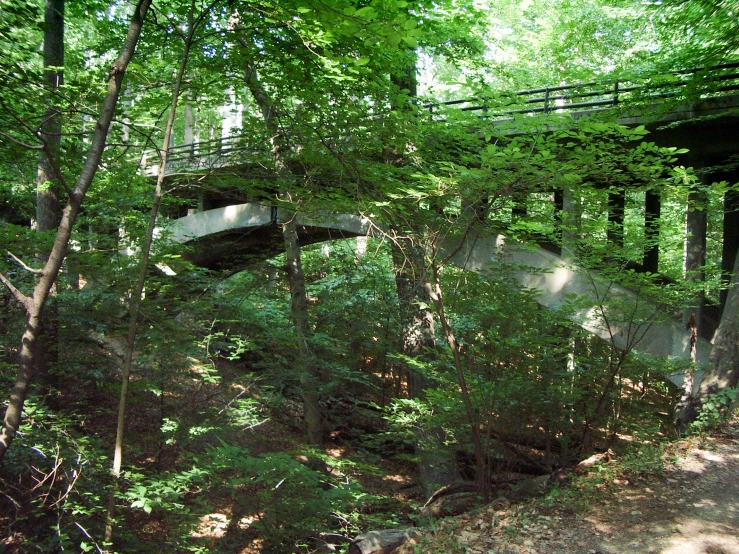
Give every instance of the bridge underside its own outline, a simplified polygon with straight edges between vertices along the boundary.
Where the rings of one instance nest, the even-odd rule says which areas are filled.
[[[212,235],[198,239],[196,247],[186,252],[183,256],[186,260],[200,267],[215,271],[234,272],[254,267],[286,251],[280,225],[274,223],[268,225]],[[328,241],[355,237],[359,235],[345,231],[304,225],[299,225],[298,230],[301,246]]]
[[[586,300],[586,306],[568,311],[571,319],[587,330],[623,349],[630,348],[659,357],[689,359],[689,335],[680,323],[662,316],[661,309],[633,291],[617,286],[579,268],[575,264],[541,248],[508,242],[504,236],[470,236],[451,260],[457,266],[491,278],[497,275],[501,266],[514,268],[512,274],[524,288],[535,290],[539,304],[558,311],[568,305],[574,297]],[[197,265],[218,270],[238,271],[256,264],[285,251],[279,226],[281,211],[263,205],[243,204],[199,213],[174,221],[169,227],[171,237],[177,242],[191,244],[189,259]],[[309,244],[328,240],[370,235],[372,224],[366,218],[345,214],[332,214],[327,216],[311,218],[297,216],[302,244]],[[700,338],[698,350],[700,362],[707,362],[712,344]],[[627,307],[628,318],[619,317],[612,307],[617,304]],[[603,310],[608,310],[609,323],[604,323]]]

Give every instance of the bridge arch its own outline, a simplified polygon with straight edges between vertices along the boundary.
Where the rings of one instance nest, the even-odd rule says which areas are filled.
[[[661,308],[640,298],[639,293],[614,284],[601,281],[572,262],[539,247],[512,242],[502,235],[476,234],[466,238],[461,248],[452,240],[441,250],[456,251],[450,260],[458,267],[491,278],[494,274],[493,266],[504,264],[517,268],[513,274],[522,287],[536,291],[537,302],[553,310],[562,309],[574,296],[588,298],[590,306],[571,312],[570,318],[580,326],[623,349],[633,347],[638,351],[665,358],[690,359],[690,336],[680,322],[660,316]],[[167,227],[171,239],[179,243],[198,243],[188,256],[194,264],[215,269],[243,269],[258,260],[263,260],[284,250],[278,227],[283,215],[282,209],[262,204],[245,203],[201,212],[172,221]],[[377,228],[368,218],[351,214],[316,214],[312,216],[296,215],[303,245],[329,240],[372,235]],[[634,306],[630,320],[604,322],[598,307],[613,301]],[[708,362],[712,344],[699,338],[699,362]]]

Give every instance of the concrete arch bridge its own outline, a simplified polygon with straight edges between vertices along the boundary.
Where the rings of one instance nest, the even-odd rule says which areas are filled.
[[[690,359],[690,336],[681,322],[664,317],[659,307],[646,301],[635,291],[604,281],[580,268],[572,261],[539,247],[514,242],[499,234],[474,233],[461,242],[452,238],[441,248],[447,252],[456,251],[450,260],[455,266],[489,277],[496,275],[496,266],[503,264],[518,268],[513,275],[524,288],[534,290],[539,303],[556,311],[571,302],[573,294],[584,299],[587,306],[571,313],[571,319],[587,330],[623,349],[632,348],[654,356]],[[283,214],[281,208],[255,203],[245,203],[199,212],[170,222],[165,229],[170,240],[193,247],[187,258],[197,265],[220,270],[238,270],[284,251],[280,229]],[[315,217],[296,215],[302,245],[329,240],[382,235],[378,227],[368,218],[350,214],[327,214]],[[629,305],[631,309],[629,321],[609,320],[607,324],[601,316],[601,308],[613,302]],[[699,338],[699,361],[707,362],[712,344]]]
[[[501,108],[476,99],[424,105],[432,118],[445,119],[444,110],[456,109],[478,113],[481,117],[507,123],[518,113],[536,117],[554,112],[570,112],[574,118],[597,117],[616,109],[621,125],[644,125],[652,132],[649,138],[659,145],[690,149],[685,165],[719,168],[699,173],[705,185],[717,180],[739,181],[739,163],[732,162],[739,153],[739,62],[707,69],[699,68],[624,82],[578,84],[546,87],[513,93],[507,107]],[[520,268],[515,274],[520,285],[537,291],[538,302],[552,309],[562,309],[573,295],[587,299],[591,307],[574,311],[571,318],[588,330],[622,348],[632,347],[655,356],[689,358],[689,336],[682,323],[660,317],[660,308],[645,301],[639,292],[618,287],[584,271],[571,259],[533,245],[518,244],[492,232],[468,237],[451,260],[458,266],[490,277],[496,264],[510,263]],[[279,226],[284,214],[275,206],[253,203],[243,196],[200,197],[192,214],[170,222],[166,228],[175,242],[191,244],[191,261],[200,266],[215,269],[235,269],[283,250]],[[199,179],[211,172],[232,171],[236,178],[254,170],[260,179],[270,179],[260,161],[265,154],[241,143],[239,136],[227,136],[219,140],[179,145],[170,149],[166,171],[168,178],[191,174]],[[350,214],[330,214],[313,216],[297,215],[302,245],[339,238],[368,236],[375,228],[369,220]],[[723,267],[728,273],[739,248],[739,192],[726,193],[723,226]],[[616,300],[633,308],[630,321],[604,323],[597,307]],[[623,226],[626,190],[609,191],[608,220],[614,227]],[[645,234],[660,215],[659,192],[647,194],[644,200]],[[656,274],[659,251],[645,252],[643,268]],[[566,191],[553,196],[554,212],[568,212]],[[700,338],[698,349],[699,361],[707,361],[711,348],[710,342]],[[151,177],[159,172],[156,164],[143,163],[142,170]],[[608,239],[617,241],[618,232]]]

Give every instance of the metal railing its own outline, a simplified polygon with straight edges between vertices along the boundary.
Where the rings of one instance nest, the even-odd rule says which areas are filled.
[[[453,107],[463,111],[479,111],[490,117],[503,117],[524,113],[533,114],[557,112],[575,112],[603,108],[611,108],[627,103],[636,105],[661,101],[672,98],[705,98],[739,90],[739,61],[706,68],[696,68],[655,75],[604,82],[592,82],[530,89],[483,98],[457,100],[422,105],[432,114],[446,107]]]
[[[219,139],[202,141],[170,147],[168,151],[166,170],[167,174],[175,173],[179,171],[196,171],[211,170],[241,164],[248,163],[257,159],[264,159],[268,152],[263,143],[254,144],[253,135],[233,135]],[[153,176],[157,174],[160,162],[157,150],[147,150],[142,155],[140,164],[147,176]]]
[[[739,90],[739,61],[706,68],[696,68],[655,75],[605,82],[592,82],[530,89],[483,98],[466,99],[421,105],[435,118],[442,117],[447,108],[457,109],[463,112],[482,112],[482,116],[488,118],[509,118],[517,114],[547,114],[553,112],[583,112],[626,105],[636,107],[663,102],[668,99],[706,99]],[[171,147],[169,151],[166,169],[167,174],[183,171],[199,171],[215,169],[267,159],[269,152],[264,142],[256,141],[253,135],[234,135],[224,138]],[[151,176],[158,172],[159,158],[155,149],[143,153],[141,164],[145,174]]]

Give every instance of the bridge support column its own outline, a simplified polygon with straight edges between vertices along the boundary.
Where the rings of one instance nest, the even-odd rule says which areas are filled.
[[[624,241],[624,225],[625,203],[625,187],[613,187],[608,190],[607,239],[608,243],[623,249]]]
[[[563,224],[562,231],[562,239],[561,256],[567,259],[573,259],[577,257],[577,252],[578,244],[581,234],[581,227],[582,207],[580,195],[578,190],[565,189],[562,191],[561,208],[561,219]]]
[[[660,228],[661,200],[659,192],[655,190],[647,190],[645,194],[645,218],[644,227],[645,246],[642,265],[645,271],[656,274],[659,270],[659,242]]]

